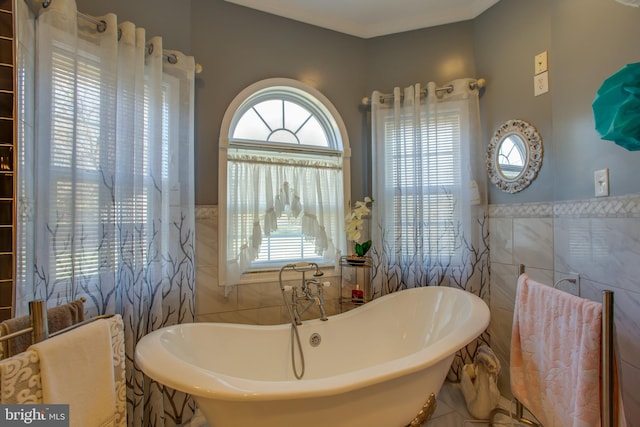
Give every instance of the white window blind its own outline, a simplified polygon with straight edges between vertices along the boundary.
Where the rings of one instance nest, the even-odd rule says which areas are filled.
[[[101,121],[100,67],[96,60],[86,56],[73,57],[71,53],[60,47],[52,54],[52,74],[51,78],[52,98],[51,124],[52,130],[51,157],[52,167],[49,230],[53,244],[51,248],[51,259],[55,260],[55,280],[64,280],[72,278],[75,272],[88,275],[97,272],[100,264],[98,249],[100,241],[99,219],[101,215],[99,202],[100,156],[99,148]],[[79,238],[69,239],[76,231]]]
[[[427,253],[448,256],[454,255],[456,248],[456,204],[452,194],[458,192],[453,189],[461,184],[460,161],[460,117],[456,110],[446,111],[439,110],[436,114],[424,112],[420,118],[420,124],[416,129],[413,117],[401,122],[399,129],[393,116],[387,116],[385,137],[388,142],[390,177],[388,193],[393,195],[393,207],[395,214],[394,235],[401,240],[404,256],[413,256]]]
[[[116,154],[115,136],[107,131],[104,121],[112,112],[115,87],[105,90],[105,77],[101,70],[99,59],[83,52],[69,52],[62,45],[53,52],[51,82],[52,98],[51,125],[52,136],[51,147],[50,215],[48,226],[51,241],[50,255],[55,264],[53,280],[60,281],[95,275],[102,271],[115,271],[117,267],[118,251],[126,250],[131,261],[144,264],[146,259],[150,194],[158,183],[153,181],[149,169],[148,102],[144,101],[144,129],[140,134],[144,142],[138,158],[126,159],[127,165],[122,167],[132,176],[113,173]],[[168,164],[168,142],[170,135],[168,120],[162,120],[163,164],[162,179],[166,179]],[[166,100],[163,101],[163,113],[165,117],[169,114]],[[119,197],[112,197],[111,193],[122,190]],[[120,240],[114,237],[113,233],[121,233]],[[133,186],[130,179],[143,184]],[[166,86],[163,97],[168,96]]]

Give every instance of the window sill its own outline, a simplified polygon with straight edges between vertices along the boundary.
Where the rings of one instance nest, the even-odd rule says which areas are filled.
[[[235,285],[243,285],[263,283],[273,283],[279,281],[279,269],[275,270],[268,270],[249,272],[242,275],[240,281]],[[324,273],[322,278],[328,278],[340,276],[339,266],[338,268],[332,265],[322,266],[319,269]],[[301,276],[301,273],[289,270],[282,273],[282,281],[298,280]],[[313,276],[310,271],[307,278],[312,278]]]

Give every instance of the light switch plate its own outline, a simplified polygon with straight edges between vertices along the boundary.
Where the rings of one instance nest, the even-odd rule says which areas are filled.
[[[535,76],[534,77],[534,96],[538,96],[548,92],[549,90],[548,76],[548,72],[544,72],[540,74]]]
[[[604,197],[609,196],[609,174],[608,167],[604,169],[594,171],[594,177],[595,197]]]
[[[534,57],[534,63],[535,61],[534,70],[534,75],[537,75],[546,71],[548,71],[547,51],[544,51]]]

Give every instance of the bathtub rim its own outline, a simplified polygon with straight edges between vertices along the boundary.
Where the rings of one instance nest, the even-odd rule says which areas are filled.
[[[377,384],[427,369],[448,357],[453,358],[456,352],[474,340],[487,329],[490,319],[489,307],[481,298],[466,291],[449,287],[434,286],[408,289],[380,297],[355,310],[329,317],[357,315],[358,310],[370,308],[384,303],[386,299],[403,292],[461,292],[470,300],[471,308],[463,328],[455,330],[464,334],[450,334],[435,341],[428,346],[414,353],[376,365],[345,373],[323,378],[277,381],[248,379],[210,371],[186,361],[166,349],[162,342],[162,335],[167,332],[210,324],[236,328],[289,328],[290,324],[266,326],[209,322],[198,322],[168,326],[150,333],[141,339],[136,348],[135,359],[137,364],[147,376],[168,387],[199,397],[230,401],[255,401],[297,399],[335,395]],[[303,323],[310,326],[321,320],[315,319]]]

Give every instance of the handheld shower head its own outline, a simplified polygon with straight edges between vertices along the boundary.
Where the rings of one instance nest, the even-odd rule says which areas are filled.
[[[315,269],[313,276],[318,278],[324,274],[320,269],[319,265],[314,262],[309,262],[301,261],[303,262],[298,262],[294,264],[289,264],[282,267],[281,271],[286,269],[290,269],[297,272],[307,272],[313,269]]]

